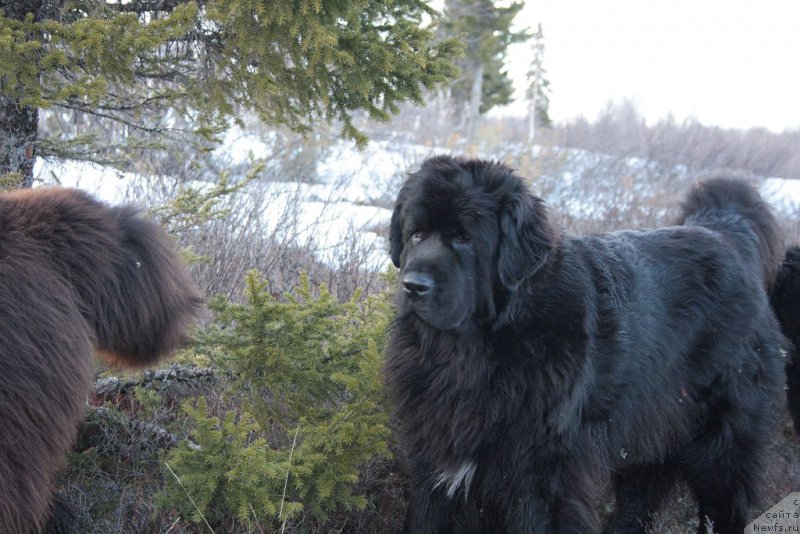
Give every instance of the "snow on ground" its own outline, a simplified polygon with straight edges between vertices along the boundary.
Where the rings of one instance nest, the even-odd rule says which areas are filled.
[[[314,184],[290,182],[255,182],[251,184],[252,194],[261,198],[260,221],[264,235],[275,235],[279,239],[290,238],[300,244],[313,243],[318,260],[334,268],[347,261],[342,245],[346,242],[348,247],[354,246],[366,253],[366,269],[383,270],[389,262],[386,242],[375,230],[388,224],[392,210],[373,205],[375,201],[393,194],[381,188],[393,180],[388,162],[397,161],[385,156],[381,167],[371,166],[363,159],[367,154],[352,150],[353,154],[343,151],[321,163],[323,183]],[[136,192],[147,182],[146,177],[84,162],[56,162],[38,159],[33,171],[40,184],[80,188],[108,203],[137,202]],[[255,142],[248,146],[240,140],[236,153],[247,161],[259,146]]]
[[[254,194],[261,195],[259,215],[264,234],[290,237],[300,244],[313,241],[319,260],[335,268],[344,261],[342,243],[352,246],[354,236],[358,247],[369,251],[366,268],[383,269],[388,263],[385,240],[375,231],[388,225],[391,215],[390,206],[403,178],[429,156],[447,152],[422,146],[389,142],[373,142],[360,151],[351,142],[341,141],[334,144],[318,164],[313,183],[283,182],[256,182]],[[115,203],[137,199],[132,193],[148,181],[144,177],[85,162],[56,162],[38,159],[34,170],[35,176],[46,184],[57,184],[84,189],[104,201]],[[554,185],[549,202],[561,198],[561,204],[575,214],[585,216],[589,199],[577,197],[576,192],[584,190],[573,185],[585,175],[593,181],[608,176],[598,177],[598,161],[605,161],[609,157],[571,149],[566,151],[567,158],[554,175],[546,178]],[[245,164],[259,158],[269,158],[273,149],[270,138],[237,131],[229,132],[218,154],[234,164]],[[772,178],[762,180],[759,190],[778,212],[794,215],[800,208],[800,180]],[[625,165],[628,178],[638,169],[647,170],[641,160],[631,159]],[[594,210],[605,204],[594,199],[590,203]],[[606,172],[619,172],[620,168],[610,164]],[[633,180],[641,187],[646,187],[642,180]],[[603,216],[593,212],[592,217]]]
[[[313,184],[282,182],[253,183],[257,191],[259,206],[264,206],[260,211],[260,224],[265,235],[274,235],[279,241],[290,239],[299,244],[313,242],[318,260],[332,267],[337,267],[347,260],[343,246],[355,246],[367,252],[366,269],[382,270],[388,263],[387,244],[376,232],[379,227],[387,225],[391,216],[391,210],[377,206],[354,202],[346,196],[347,190],[341,190],[322,184]]]
[[[793,214],[800,213],[800,179],[790,179],[771,177],[763,180],[760,185],[759,190],[764,197],[776,211],[786,214]]]
[[[448,152],[444,150],[437,151],[422,145],[405,144],[399,145],[395,142],[387,141],[370,142],[363,150],[358,150],[349,142],[343,141],[336,144],[328,155],[316,168],[320,182],[334,186],[347,185],[348,199],[354,202],[370,202],[388,195],[393,198],[397,191],[403,178],[411,171],[419,167],[424,160],[433,155]]]
[[[314,183],[284,182],[257,182],[252,185],[264,199],[259,221],[265,235],[285,233],[278,238],[289,236],[299,243],[313,242],[319,260],[335,268],[348,258],[341,258],[343,242],[353,247],[354,235],[357,248],[367,251],[366,268],[383,270],[389,261],[385,240],[375,231],[389,222],[392,210],[377,205],[390,205],[402,179],[410,169],[419,165],[432,152],[429,147],[382,142],[373,142],[361,151],[350,142],[342,140],[334,144],[318,164]],[[58,162],[39,158],[34,169],[34,175],[43,184],[56,184],[83,189],[104,201],[114,203],[137,201],[136,191],[148,182],[144,177],[85,162]],[[265,160],[268,164],[275,147],[273,138],[249,133],[232,127],[226,134],[220,147],[214,152],[217,158],[232,166],[247,165],[255,160]]]
[[[119,203],[125,201],[129,185],[137,180],[137,175],[120,171],[107,166],[103,166],[88,162],[72,161],[54,161],[37,158],[34,167],[34,176],[39,184],[46,185],[58,185],[79,188],[106,202],[113,203]]]

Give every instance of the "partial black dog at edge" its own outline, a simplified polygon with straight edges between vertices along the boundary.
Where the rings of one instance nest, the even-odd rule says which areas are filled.
[[[777,316],[782,326],[784,333],[792,343],[790,359],[786,366],[788,390],[789,410],[793,420],[796,431],[800,434],[800,357],[797,352],[800,347],[800,246],[793,246],[788,248],[770,295]]]
[[[627,231],[577,238],[563,235],[550,224],[545,206],[509,168],[499,163],[442,156],[430,159],[402,185],[391,220],[389,253],[400,270],[397,309],[384,370],[402,446],[413,475],[405,533],[594,533],[602,530],[596,502],[606,481],[612,481],[618,507],[605,527],[608,532],[642,532],[678,478],[686,479],[699,504],[700,531],[710,519],[716,533],[739,533],[763,508],[761,493],[766,448],[784,400],[784,339],[767,295],[781,266],[784,245],[774,216],[750,184],[721,176],[700,184],[685,198],[679,225],[650,231]]]

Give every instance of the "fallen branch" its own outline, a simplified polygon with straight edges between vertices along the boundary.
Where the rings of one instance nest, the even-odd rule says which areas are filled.
[[[217,370],[213,367],[198,368],[176,365],[166,369],[161,369],[146,371],[145,373],[133,376],[109,376],[98,379],[95,384],[95,392],[97,397],[104,400],[128,392],[131,388],[150,386],[160,388],[170,385],[200,385],[200,383],[214,383],[217,379],[216,374]]]

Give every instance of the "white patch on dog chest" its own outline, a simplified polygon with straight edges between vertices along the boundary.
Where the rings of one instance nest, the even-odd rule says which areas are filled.
[[[464,484],[465,499],[467,495],[477,466],[471,461],[467,461],[461,465],[457,470],[445,470],[438,476],[434,485],[434,489],[442,486],[446,486],[447,497],[451,499],[455,494],[459,487]]]

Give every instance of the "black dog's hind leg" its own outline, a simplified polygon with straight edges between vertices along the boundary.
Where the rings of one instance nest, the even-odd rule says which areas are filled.
[[[682,470],[698,501],[700,523],[698,533],[706,533],[709,519],[716,534],[740,534],[751,519],[750,515],[761,503],[762,474],[764,470],[764,457],[768,430],[754,417],[747,421],[739,412],[738,420],[719,418],[717,425],[729,428],[715,434],[707,433],[695,442],[683,456]]]
[[[677,467],[672,464],[643,464],[624,469],[615,476],[614,487],[616,502],[616,511],[605,530],[606,534],[634,534],[645,533],[647,526],[652,522],[652,514],[658,510],[663,500],[675,484]]]
[[[744,466],[732,466],[726,461],[718,463],[715,467],[708,471],[693,473],[690,477],[690,484],[699,503],[699,515],[700,523],[697,533],[704,534],[708,532],[709,520],[715,534],[742,533],[749,520],[750,511],[758,500],[749,486],[748,475],[746,471],[753,468]],[[723,472],[728,468],[730,472]],[[749,463],[744,459],[745,464]]]
[[[785,367],[787,378],[788,400],[788,406],[793,422],[796,434],[800,435],[800,345],[798,345],[789,352],[789,360]],[[797,344],[800,339],[800,332],[795,332],[794,337],[798,340],[793,343]]]

